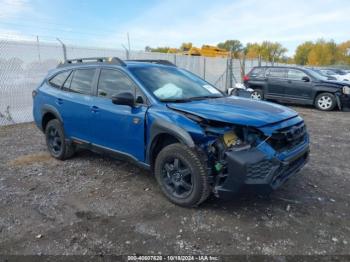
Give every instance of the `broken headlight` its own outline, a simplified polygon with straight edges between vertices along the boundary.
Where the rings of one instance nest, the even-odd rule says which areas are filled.
[[[241,139],[238,137],[234,131],[229,131],[224,134],[222,138],[224,144],[227,148],[230,147],[238,145],[241,145],[242,143]]]
[[[344,86],[342,92],[343,90],[343,94],[350,95],[350,87],[348,86]]]

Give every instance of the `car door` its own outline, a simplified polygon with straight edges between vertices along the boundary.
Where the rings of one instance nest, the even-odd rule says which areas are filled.
[[[100,71],[96,95],[93,100],[94,116],[93,124],[90,128],[94,129],[94,143],[99,146],[117,151],[142,161],[145,159],[144,153],[144,124],[147,107],[146,103],[141,102],[146,100],[144,96],[133,81],[128,77],[126,73],[118,69],[102,68]],[[137,96],[142,97],[142,101],[138,98],[140,103],[136,103],[133,107],[125,105],[112,104],[112,96],[116,95],[124,92],[130,92]]]
[[[285,97],[293,100],[297,100],[303,103],[307,103],[312,100],[313,95],[311,77],[301,70],[297,69],[288,69],[287,75],[288,83],[285,89]]]
[[[287,70],[284,68],[269,68],[266,73],[267,81],[266,92],[265,97],[268,98],[274,98],[283,97],[284,95],[284,91],[287,84],[286,73]]]
[[[72,72],[65,82],[62,88],[63,92],[57,102],[61,110],[60,111],[63,119],[64,129],[67,137],[74,138],[90,142],[92,140],[91,123],[92,119],[91,108],[93,85],[97,77],[95,68],[87,68],[85,69],[77,69]]]

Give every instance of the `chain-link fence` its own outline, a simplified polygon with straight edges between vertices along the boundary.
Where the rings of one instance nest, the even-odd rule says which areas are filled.
[[[4,125],[32,121],[32,98],[31,93],[46,75],[49,70],[56,67],[59,62],[63,60],[63,50],[62,45],[49,43],[22,41],[4,40],[0,40],[0,125]],[[222,90],[226,89],[228,85],[237,82],[241,82],[241,64],[239,60],[228,61],[227,58],[212,58],[148,52],[138,51],[132,51],[129,53],[123,50],[102,48],[93,48],[73,46],[67,46],[66,49],[67,58],[94,57],[110,57],[114,56],[124,59],[159,59],[169,60],[178,66],[186,69],[198,75]],[[245,72],[247,72],[254,66],[258,65],[258,60],[249,60],[245,62]],[[267,64],[263,62],[262,65]]]

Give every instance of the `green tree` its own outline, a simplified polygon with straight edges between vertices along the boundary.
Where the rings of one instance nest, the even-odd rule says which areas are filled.
[[[262,50],[262,46],[258,43],[247,43],[246,48],[247,58],[252,59],[253,59],[261,57]]]
[[[337,58],[336,56],[337,63],[341,64],[345,64],[350,65],[350,40],[347,41],[342,43],[340,43],[337,47]]]
[[[155,52],[164,53],[168,53],[168,52],[170,48],[171,47],[160,47],[152,48],[148,46],[146,46],[145,49],[146,52]]]
[[[264,41],[261,45],[261,50],[262,48],[261,54],[263,59],[265,60],[273,63],[280,60],[288,50],[282,46],[283,45],[277,42]]]
[[[314,45],[308,55],[308,64],[311,65],[321,66],[326,65],[330,65],[335,64],[338,50],[337,51],[337,46],[333,40],[329,41],[328,42],[322,39],[319,39]]]
[[[308,62],[308,57],[310,52],[314,46],[314,43],[310,41],[306,41],[298,46],[295,53],[294,58],[295,63],[301,65],[306,65]]]
[[[217,45],[218,48],[224,49],[228,51],[232,52],[233,56],[236,58],[238,58],[241,52],[245,50],[244,49],[242,43],[238,40],[227,40],[224,42],[222,42],[218,44]]]
[[[280,61],[284,56],[284,55],[287,51],[287,49],[283,47],[280,43],[276,42],[265,41],[260,44],[258,43],[248,43],[246,47],[246,50],[247,58],[252,58],[250,59],[257,58],[261,62],[262,59],[266,61],[272,62]]]
[[[193,46],[194,45],[190,42],[186,42],[188,43],[184,42],[180,47],[180,51],[189,51]]]

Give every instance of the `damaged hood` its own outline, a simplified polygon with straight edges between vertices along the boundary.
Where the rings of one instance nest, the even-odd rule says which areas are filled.
[[[167,104],[169,108],[196,115],[202,118],[210,120],[242,125],[257,127],[259,127],[288,119],[297,116],[297,112],[286,107],[271,103],[249,99],[230,96],[232,97],[227,97],[212,99],[207,99],[187,102],[185,103],[169,103]]]

